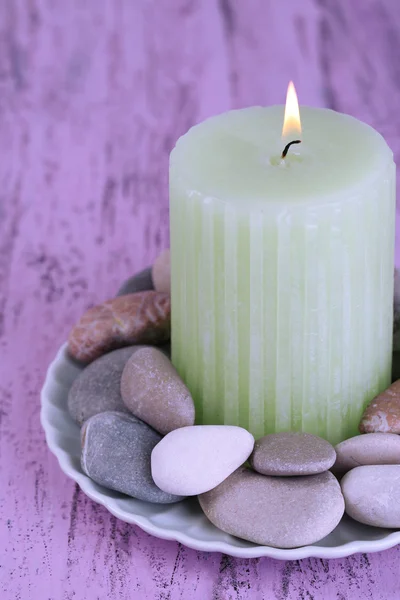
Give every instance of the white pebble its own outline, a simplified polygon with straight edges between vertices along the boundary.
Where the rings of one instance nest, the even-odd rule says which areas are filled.
[[[345,475],[341,481],[342,492],[345,499],[345,509],[347,514],[355,520],[368,525],[387,528],[400,528],[400,465],[379,465],[375,466],[362,466],[354,468]]]
[[[240,427],[216,425],[182,427],[167,434],[152,451],[151,460],[152,477],[159,488],[169,493],[184,495],[197,495],[213,489],[223,481],[248,459],[254,447],[254,438],[248,431]]]

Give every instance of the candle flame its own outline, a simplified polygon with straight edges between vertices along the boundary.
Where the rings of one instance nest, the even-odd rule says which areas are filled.
[[[282,139],[295,138],[300,138],[301,134],[301,124],[298,100],[295,88],[293,82],[290,81],[287,92],[283,126],[282,133]]]

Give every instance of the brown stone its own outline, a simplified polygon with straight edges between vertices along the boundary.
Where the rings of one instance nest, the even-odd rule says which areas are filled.
[[[371,433],[376,432],[400,434],[400,379],[394,383],[386,390],[374,398],[364,412],[359,425],[359,431],[362,433]]]
[[[88,310],[73,328],[69,336],[68,347],[70,355],[77,360],[85,363],[89,363],[104,354],[118,348],[136,344],[162,344],[170,339],[170,298],[169,294],[152,291],[146,291],[132,294],[121,296],[105,302]]]

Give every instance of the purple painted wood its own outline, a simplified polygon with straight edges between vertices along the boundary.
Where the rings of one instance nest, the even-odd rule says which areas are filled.
[[[400,148],[400,75],[397,57],[400,44],[399,0],[312,0],[277,2],[273,0],[172,0],[166,3],[154,0],[1,0],[0,5],[0,445],[1,466],[0,521],[0,587],[4,600],[25,599],[79,600],[103,598],[176,600],[181,599],[337,599],[360,598],[387,600],[397,597],[399,549],[335,561],[311,560],[284,563],[271,560],[237,560],[216,554],[198,553],[172,542],[161,541],[117,520],[83,495],[61,472],[45,444],[39,421],[39,392],[47,366],[72,325],[86,307],[113,294],[125,277],[149,263],[168,242],[168,155],[177,137],[195,122],[231,107],[282,102],[288,80],[294,78],[302,103],[331,106],[363,118],[383,132],[398,155]]]

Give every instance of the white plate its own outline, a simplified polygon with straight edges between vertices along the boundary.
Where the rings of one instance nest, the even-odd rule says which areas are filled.
[[[55,359],[49,367],[41,396],[41,422],[45,431],[47,444],[57,458],[64,473],[77,482],[83,492],[93,500],[103,505],[114,515],[124,521],[137,525],[148,533],[163,539],[175,540],[195,550],[219,552],[238,557],[252,558],[265,556],[285,560],[292,560],[310,557],[327,558],[340,558],[359,552],[374,552],[391,548],[400,542],[400,531],[374,528],[358,523],[347,517],[343,518],[341,522],[331,534],[316,544],[294,549],[280,549],[258,545],[238,539],[219,530],[208,521],[202,512],[196,499],[187,500],[177,504],[167,505],[160,505],[148,503],[128,497],[98,485],[83,473],[80,464],[80,431],[69,415],[67,408],[67,397],[70,386],[82,368],[71,360],[66,352],[66,344],[60,348]]]

